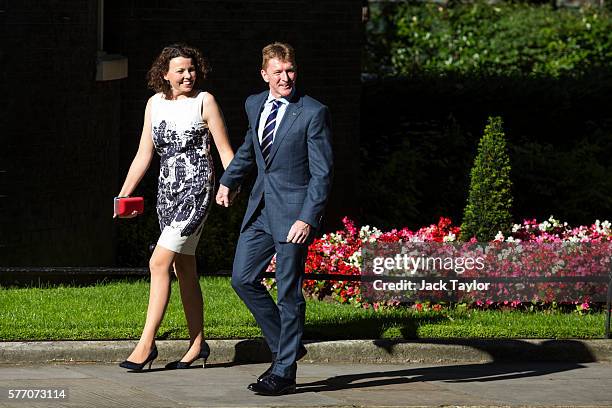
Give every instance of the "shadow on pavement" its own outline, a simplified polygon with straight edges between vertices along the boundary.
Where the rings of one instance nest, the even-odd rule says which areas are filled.
[[[476,349],[488,354],[494,362],[516,362],[520,361],[531,362],[547,362],[582,363],[595,362],[596,358],[582,342],[571,340],[547,340],[539,343],[535,343],[522,340],[504,339],[420,339],[416,340],[373,340],[373,344],[391,353],[396,346],[402,344],[424,344],[441,345],[462,346]]]
[[[419,382],[440,381],[455,383],[478,382],[487,382],[538,376],[583,368],[581,364],[567,363],[542,363],[508,364],[491,362],[493,363],[436,366],[420,368],[372,372],[334,376],[324,380],[307,383],[299,383],[296,393],[333,391],[351,389],[358,389]]]
[[[390,354],[398,344],[411,343],[463,346],[478,349],[488,354],[494,361],[478,364],[442,365],[420,368],[410,368],[398,370],[372,372],[334,376],[321,381],[298,384],[297,393],[330,391],[374,387],[415,382],[434,381],[442,381],[454,383],[479,382],[487,382],[539,376],[584,368],[582,364],[597,361],[591,352],[581,342],[569,340],[549,340],[538,344],[520,340],[496,340],[442,339],[422,340],[410,341],[374,340],[374,344],[385,349]]]
[[[438,339],[421,339],[417,340],[373,340],[373,344],[392,354],[396,346],[403,344],[425,344],[462,346],[476,349],[488,354],[492,361],[485,363],[476,363],[456,365],[439,365],[422,368],[409,368],[397,370],[341,375],[315,382],[298,384],[298,393],[309,392],[318,392],[383,386],[387,385],[429,381],[441,381],[457,383],[470,382],[487,382],[539,376],[584,368],[581,363],[595,362],[597,360],[582,342],[570,340],[549,340],[538,343],[534,343],[522,340],[439,339]],[[236,345],[236,361],[255,355],[262,357],[257,361],[250,361],[246,363],[269,362],[271,355],[264,340],[246,340]]]

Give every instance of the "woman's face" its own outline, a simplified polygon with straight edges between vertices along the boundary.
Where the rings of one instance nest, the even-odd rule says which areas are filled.
[[[191,58],[187,58],[179,56],[171,59],[169,62],[168,72],[164,75],[164,79],[168,81],[171,87],[174,96],[182,95],[191,93],[195,84],[196,78],[196,69]]]

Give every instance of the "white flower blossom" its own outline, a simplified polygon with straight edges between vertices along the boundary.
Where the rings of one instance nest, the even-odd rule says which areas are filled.
[[[372,227],[368,225],[366,225],[361,228],[359,232],[359,238],[366,241],[370,242],[374,242],[376,239],[382,235],[382,231],[375,227]]]
[[[610,231],[611,223],[605,219],[602,223],[598,218],[595,222],[594,226],[595,231],[600,234],[606,235],[610,234],[611,230]]]
[[[443,237],[443,242],[454,242],[456,239],[456,235],[452,232],[447,235]]]
[[[359,269],[361,269],[362,265],[362,256],[361,249],[357,249],[348,259],[347,265],[348,264]]]

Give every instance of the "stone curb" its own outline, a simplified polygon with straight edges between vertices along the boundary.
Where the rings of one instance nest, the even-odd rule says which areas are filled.
[[[309,341],[305,343],[308,353],[301,361],[316,363],[462,363],[557,361],[579,363],[596,362],[612,362],[612,340],[607,339],[585,340],[524,339],[504,340],[438,339],[421,339],[417,340],[365,340]],[[115,341],[46,341],[24,342],[0,342],[0,364],[23,364],[57,362],[93,362],[112,363],[124,360],[131,353],[136,341],[119,340]],[[240,340],[208,340],[212,352],[208,363],[217,364],[240,363],[261,363],[270,361],[270,353],[264,341],[260,339]],[[159,352],[158,362],[166,362],[180,358],[187,348],[188,342],[184,340],[158,340],[157,344]]]

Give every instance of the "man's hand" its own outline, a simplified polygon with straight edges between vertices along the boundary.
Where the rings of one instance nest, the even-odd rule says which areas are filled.
[[[303,244],[309,236],[311,229],[310,225],[298,219],[292,226],[288,234],[287,238],[287,242],[299,244]]]
[[[221,184],[220,183],[219,189],[216,196],[216,203],[224,207],[228,207],[232,204],[233,200],[237,193],[236,191],[232,193],[228,187]]]

